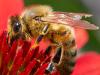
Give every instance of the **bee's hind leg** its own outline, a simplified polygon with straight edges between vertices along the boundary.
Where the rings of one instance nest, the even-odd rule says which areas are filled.
[[[69,45],[68,43],[66,44],[59,45],[56,49],[56,51],[52,59],[51,60],[51,61],[48,66],[45,72],[45,73],[49,74],[47,73],[52,73],[52,71],[57,70],[60,72],[60,75],[70,75],[73,70],[75,63],[75,56],[77,55],[77,51],[75,45],[74,47],[75,44],[74,43],[76,42],[72,42],[76,40],[73,40],[71,41],[70,39],[70,43],[72,43]],[[66,45],[67,45],[67,47],[67,48],[63,48],[66,47]],[[68,44],[69,46],[70,47],[70,49],[69,47],[68,49]],[[73,47],[71,47],[72,46],[73,44]]]
[[[45,71],[45,74],[47,75],[51,73],[55,70],[56,70],[55,65],[56,64],[58,64],[60,60],[61,56],[61,46],[60,46],[56,48],[56,52],[52,59],[51,60],[51,61],[47,67]]]
[[[70,75],[72,72],[75,65],[75,58],[77,54],[77,50],[75,49],[77,49],[75,41],[75,39],[73,38],[69,40],[64,43],[63,44],[61,56],[59,64],[56,66],[58,70],[59,70],[61,75]]]

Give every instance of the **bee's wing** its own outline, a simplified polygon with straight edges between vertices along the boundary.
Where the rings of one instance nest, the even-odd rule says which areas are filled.
[[[86,29],[90,29],[95,30],[99,28],[100,27],[95,26],[95,25],[88,22],[89,21],[82,20],[80,19],[84,16],[88,16],[88,17],[92,15],[84,14],[79,13],[81,14],[72,13],[58,12],[53,12],[53,13],[48,15],[47,17],[43,17],[42,20],[45,21],[53,23],[57,23],[67,25],[71,25],[69,26],[76,27]]]
[[[67,16],[75,18],[76,17],[80,16],[80,18],[85,17],[85,18],[93,16],[91,14],[81,13],[77,13],[65,12],[52,12],[55,14],[59,14],[57,15],[61,14],[65,14]]]

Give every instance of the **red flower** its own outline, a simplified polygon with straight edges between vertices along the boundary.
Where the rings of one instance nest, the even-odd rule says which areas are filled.
[[[94,52],[90,52],[92,53],[86,53],[77,59],[79,60],[76,61],[76,65],[72,74],[73,75],[100,75],[100,55]]]
[[[83,29],[75,29],[76,42],[77,44],[78,49],[82,48],[88,41],[89,37],[87,31]]]
[[[51,58],[50,53],[51,48],[48,47],[47,49],[40,51],[39,46],[35,47],[37,48],[31,49],[30,50],[31,44],[32,43],[28,41],[24,41],[20,39],[18,41],[14,41],[12,45],[13,46],[9,46],[8,42],[7,44],[7,39],[8,39],[5,31],[0,37],[0,43],[1,41],[0,46],[1,44],[0,49],[0,75],[16,75],[16,72],[19,75],[27,75],[36,73],[35,74],[35,75],[39,74],[43,75],[41,74],[44,74],[44,72],[47,66],[50,61]]]
[[[19,75],[25,75],[32,74],[39,75],[43,75],[46,68],[48,64],[49,61],[50,63],[51,56],[48,54],[50,53],[46,54],[45,53],[47,46],[48,48],[49,43],[48,41],[42,42],[41,42],[39,46],[32,50],[30,50],[31,42],[25,41],[24,41],[20,39],[18,41],[14,41],[14,42],[11,47],[7,42],[7,37],[6,33],[3,33],[0,37],[0,75],[8,75],[6,74],[12,75],[16,75],[16,72]],[[20,13],[22,10],[24,6],[23,1],[21,0],[0,0],[0,34],[5,30],[7,29],[7,25],[8,17],[12,16],[10,15],[15,15]],[[76,41],[78,48],[80,48],[84,46],[88,40],[88,34],[86,30],[82,29],[75,29]],[[84,70],[85,72],[86,70],[84,69],[88,69],[92,68],[90,66],[86,68],[83,66],[87,66],[89,65],[84,65],[85,61],[84,62],[82,57],[78,59],[77,62],[76,66],[72,74],[73,75],[78,75],[78,74],[82,75]],[[50,75],[59,75],[61,74],[57,71],[55,71]],[[85,60],[90,60],[91,55],[88,59],[86,58],[83,59]],[[91,58],[91,62],[93,62],[95,58],[97,57],[93,56],[94,59],[92,60]],[[79,65],[82,63],[83,63],[83,65]],[[97,61],[100,59],[95,60]],[[99,66],[98,63],[97,66]],[[95,74],[94,74],[92,75],[97,75]],[[83,68],[80,67],[82,66]],[[84,35],[84,39],[83,37]],[[97,71],[96,73],[98,73]],[[79,68],[81,69],[78,69]]]
[[[24,7],[23,0],[0,0],[0,33],[4,30],[8,29],[7,28],[7,22],[9,17],[13,15],[18,14],[22,11],[23,7]]]

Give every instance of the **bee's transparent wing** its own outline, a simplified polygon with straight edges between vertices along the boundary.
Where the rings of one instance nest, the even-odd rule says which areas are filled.
[[[85,18],[93,16],[91,14],[81,13],[77,13],[65,12],[53,12],[53,14],[59,14],[57,15],[62,14],[63,14],[67,16],[75,18],[76,17],[81,17],[79,18],[85,17]]]
[[[47,17],[43,17],[42,20],[45,21],[53,23],[57,23],[67,25],[71,25],[69,26],[76,27],[86,29],[88,29],[95,30],[99,28],[100,27],[95,26],[95,25],[88,22],[89,21],[82,20],[80,19],[84,16],[90,17],[92,15],[88,14],[74,13],[58,12],[53,12],[53,13],[48,15]]]

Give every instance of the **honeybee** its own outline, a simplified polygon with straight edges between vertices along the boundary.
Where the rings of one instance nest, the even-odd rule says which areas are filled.
[[[53,10],[50,6],[44,5],[35,5],[35,6],[28,8],[25,9],[20,15],[16,16],[12,16],[9,21],[8,26],[8,33],[10,37],[10,43],[11,43],[15,40],[19,38],[21,38],[25,40],[30,40],[28,39],[36,38],[35,44],[31,47],[34,48],[42,39],[46,39],[50,40],[51,44],[51,46],[55,45],[56,47],[55,53],[51,61],[46,70],[46,74],[52,72],[54,68],[55,68],[60,71],[61,75],[66,75],[66,73],[70,74],[70,71],[71,67],[70,63],[74,57],[75,57],[77,52],[76,53],[77,47],[75,41],[75,37],[73,29],[73,27],[75,28],[79,28],[95,30],[99,28],[93,24],[92,24],[87,21],[81,19],[84,17],[90,17],[93,15],[89,14],[81,13],[77,13],[59,12],[53,11]]]

